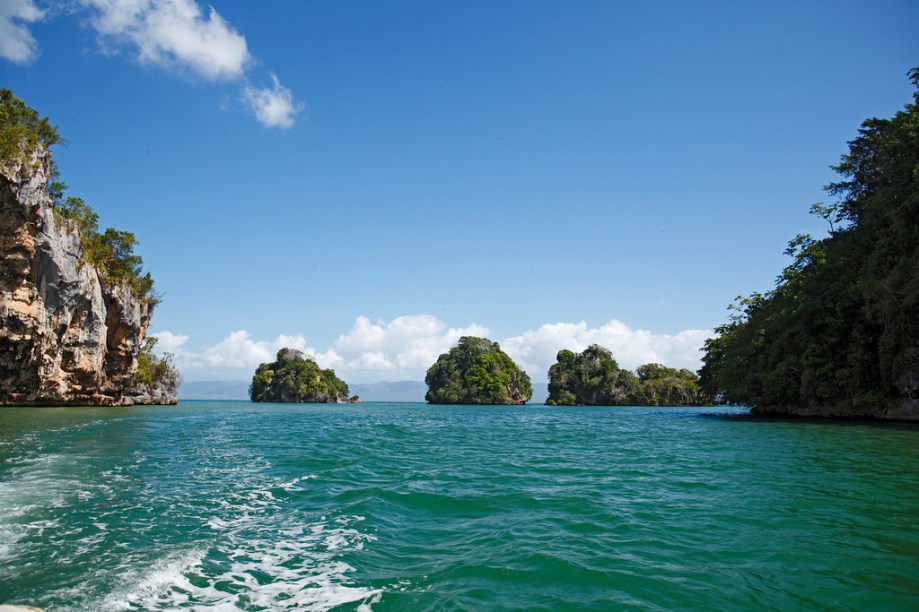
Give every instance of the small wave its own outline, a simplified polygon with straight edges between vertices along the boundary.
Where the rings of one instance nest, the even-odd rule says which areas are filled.
[[[291,479],[282,479],[249,474],[238,481],[234,490],[224,497],[211,500],[213,512],[200,518],[202,530],[195,544],[183,550],[175,550],[157,559],[143,559],[144,551],[119,561],[118,584],[102,588],[108,595],[100,602],[86,601],[87,590],[79,607],[106,610],[170,610],[178,608],[197,610],[327,610],[345,604],[358,604],[360,610],[369,610],[380,598],[382,590],[349,584],[349,577],[355,570],[341,556],[361,550],[376,537],[360,532],[355,526],[364,520],[364,516],[332,514],[309,522],[284,510],[292,496],[317,475],[309,474]]]
[[[288,492],[303,490],[298,485],[303,482],[318,478],[317,474],[311,474],[302,476],[286,482],[276,485],[276,488],[282,489]]]
[[[129,572],[123,573],[124,579],[123,586],[107,596],[99,607],[106,610],[130,610],[143,609],[149,601],[160,599],[162,594],[172,590],[185,591],[186,585],[192,586],[185,574],[192,567],[201,562],[205,553],[201,550],[194,549],[169,556],[157,562],[147,573]]]
[[[350,527],[317,523],[274,532],[278,537],[253,538],[246,534],[232,534],[215,542],[211,547],[197,547],[173,553],[159,560],[146,572],[124,571],[122,584],[98,606],[103,610],[167,610],[179,608],[198,610],[279,610],[300,609],[320,611],[348,603],[360,602],[360,609],[367,610],[381,598],[382,590],[347,585],[347,577],[355,568],[335,557],[341,552],[361,550],[366,542],[375,539]]]
[[[65,505],[65,499],[73,493],[73,486],[78,483],[68,478],[63,478],[57,473],[67,460],[63,455],[57,454],[46,455],[21,459],[16,467],[10,469],[4,482],[0,482],[0,563],[0,576],[4,575],[3,565],[9,567],[9,561],[22,555],[29,536],[42,536],[45,530],[56,527],[56,520],[36,520],[32,515],[37,511],[49,508],[59,508]]]

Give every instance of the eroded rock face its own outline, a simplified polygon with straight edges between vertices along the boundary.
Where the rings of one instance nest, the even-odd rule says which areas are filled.
[[[137,367],[137,357],[152,314],[152,306],[135,298],[129,287],[105,282],[91,266],[80,265],[80,238],[76,229],[56,220],[48,191],[49,153],[41,148],[23,162],[0,168],[0,404],[33,405],[62,404],[97,405],[130,405],[136,403],[176,403],[177,380],[170,390],[168,380],[160,390],[131,390],[131,382]]]

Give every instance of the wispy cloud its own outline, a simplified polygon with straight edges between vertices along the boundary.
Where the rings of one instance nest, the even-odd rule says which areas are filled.
[[[303,110],[304,105],[294,100],[291,90],[286,88],[282,87],[276,75],[271,74],[273,86],[266,88],[254,88],[247,86],[244,93],[244,97],[259,121],[267,127],[291,128],[294,124],[294,117]]]
[[[489,336],[489,329],[477,324],[453,328],[432,315],[402,316],[385,323],[358,316],[350,331],[338,337],[325,351],[310,347],[302,335],[281,336],[269,341],[253,340],[247,331],[235,331],[215,345],[196,350],[186,349],[187,335],[158,332],[160,350],[174,352],[177,364],[189,379],[205,376],[232,379],[246,379],[260,363],[273,360],[278,349],[285,346],[298,349],[315,358],[322,367],[332,368],[349,382],[372,382],[382,380],[420,380],[439,355],[449,349],[464,335]],[[700,347],[712,332],[704,330],[687,330],[671,335],[633,329],[616,319],[602,326],[591,329],[585,322],[549,324],[500,341],[502,348],[537,381],[543,380],[558,351],[565,348],[580,351],[594,342],[610,348],[622,367],[633,369],[644,363],[659,362],[674,367],[683,367],[694,370],[700,366]]]
[[[42,20],[46,12],[37,7],[33,0],[0,0],[0,57],[16,63],[26,63],[34,59],[37,54],[37,44],[27,25]]]
[[[106,47],[124,47],[135,53],[138,61],[180,71],[211,81],[236,80],[244,84],[242,99],[259,122],[266,127],[287,129],[294,125],[296,116],[305,106],[296,101],[291,90],[282,86],[277,76],[271,73],[272,87],[256,88],[248,84],[247,69],[253,63],[245,38],[221,17],[212,6],[205,11],[195,0],[81,0],[94,14],[91,22]]]
[[[106,52],[113,54],[126,53],[142,64],[160,67],[192,78],[215,82],[233,82],[243,90],[238,98],[264,127],[287,129],[294,125],[296,116],[303,110],[304,104],[296,100],[291,89],[283,87],[275,74],[270,75],[272,85],[264,88],[252,87],[250,69],[255,64],[245,37],[222,17],[215,8],[202,6],[197,0],[76,0],[77,11],[62,11],[69,16],[88,17],[88,22],[98,35],[99,46]],[[16,63],[27,63],[36,57],[39,48],[28,25],[45,18],[45,12],[31,0],[0,0],[0,57]]]
[[[232,28],[212,7],[206,12],[193,0],[82,0],[94,13],[92,25],[107,43],[129,47],[141,62],[189,71],[208,80],[234,79],[242,76],[250,57],[245,38]]]

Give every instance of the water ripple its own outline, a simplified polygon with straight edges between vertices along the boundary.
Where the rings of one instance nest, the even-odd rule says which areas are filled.
[[[0,603],[23,602],[55,609],[145,610],[430,609],[778,608],[907,608],[919,598],[919,532],[919,451],[917,427],[798,422],[711,417],[712,409],[492,407],[430,407],[422,405],[296,406],[191,403],[176,408],[7,410],[0,414]]]

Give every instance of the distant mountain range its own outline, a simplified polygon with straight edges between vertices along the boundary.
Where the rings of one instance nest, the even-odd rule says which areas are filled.
[[[188,382],[182,381],[179,387],[178,394],[179,400],[199,399],[204,400],[244,400],[249,399],[248,390],[249,382],[237,381],[210,381]]]
[[[349,384],[350,393],[359,395],[364,402],[423,402],[428,386],[422,381],[384,381],[375,383],[357,384]],[[249,381],[198,381],[196,382],[184,382],[179,386],[178,395],[180,400],[248,400]],[[547,397],[547,390],[545,384],[534,384],[534,395],[529,403],[538,404],[544,403]]]
[[[360,395],[362,401],[405,402],[424,402],[427,386],[423,381],[383,381],[381,382],[349,385],[352,394]]]
[[[362,401],[393,402],[423,402],[427,387],[423,381],[399,381],[393,382],[386,381],[377,383],[359,384],[349,384],[350,393],[361,397]],[[242,381],[199,381],[197,382],[183,382],[179,388],[179,399],[218,400],[249,400],[248,388],[250,382]]]

